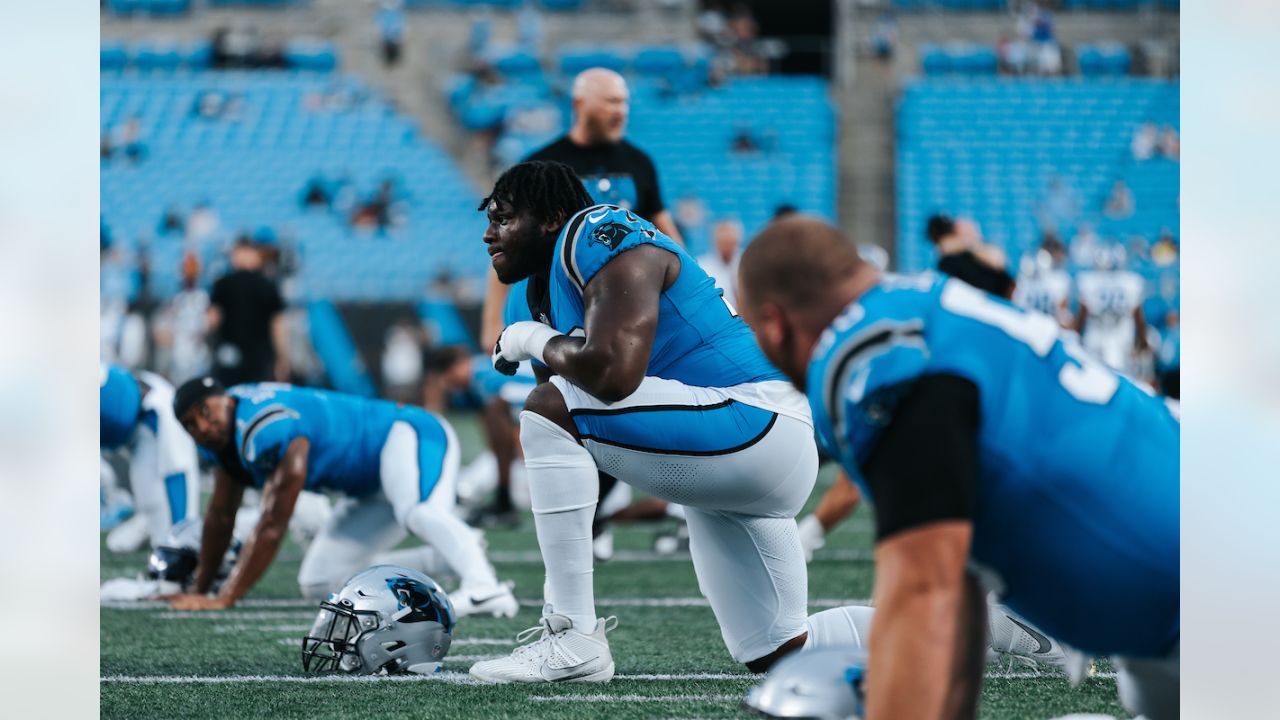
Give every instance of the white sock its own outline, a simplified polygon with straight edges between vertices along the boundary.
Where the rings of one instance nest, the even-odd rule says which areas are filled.
[[[837,645],[851,645],[864,648],[869,648],[869,637],[874,608],[869,606],[844,606],[823,611],[810,616],[807,621],[808,635],[804,648]]]
[[[450,568],[459,577],[461,586],[489,587],[497,584],[495,571],[485,555],[478,538],[471,528],[450,512],[432,507],[425,502],[410,510],[405,523],[408,529],[425,542],[431,545]]]
[[[566,430],[535,413],[525,411],[520,414],[521,445],[524,450],[531,502],[537,536],[546,571],[546,600],[557,613],[568,616],[578,631],[589,633],[594,630],[596,622],[593,587],[593,564],[591,527],[598,499],[598,470],[593,458]]]

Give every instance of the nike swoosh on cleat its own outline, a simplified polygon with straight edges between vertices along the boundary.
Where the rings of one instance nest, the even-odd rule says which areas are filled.
[[[594,674],[593,672],[579,671],[585,666],[592,661],[588,660],[575,665],[564,668],[550,668],[545,662],[542,667],[540,673],[546,680],[555,681],[571,680],[576,678]]]
[[[479,599],[472,595],[468,595],[468,599],[472,604],[477,606],[503,596],[505,592],[498,592],[498,593]]]
[[[1045,654],[1051,652],[1052,648],[1052,644],[1047,637],[1031,627],[1011,617],[1007,618],[1016,625],[1021,628],[1034,639],[1036,640],[1039,646],[1033,654]]]

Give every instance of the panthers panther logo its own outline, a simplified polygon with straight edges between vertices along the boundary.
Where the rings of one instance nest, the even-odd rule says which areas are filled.
[[[620,223],[609,222],[595,229],[592,233],[590,243],[593,244],[599,243],[611,250],[615,249],[624,239],[634,231],[634,229]]]
[[[444,599],[437,596],[437,591],[412,578],[401,576],[397,576],[386,579],[388,587],[396,598],[398,609],[411,608],[411,612],[399,620],[403,622],[417,622],[430,621],[437,622],[445,627],[446,633],[451,631],[453,622]]]

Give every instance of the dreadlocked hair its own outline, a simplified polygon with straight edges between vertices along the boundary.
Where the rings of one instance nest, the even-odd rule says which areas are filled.
[[[517,164],[505,171],[497,180],[490,195],[484,198],[477,209],[482,212],[487,210],[489,204],[495,200],[502,200],[519,209],[528,210],[540,224],[557,220],[566,221],[575,214],[595,203],[571,168],[563,163],[547,161],[528,161]]]

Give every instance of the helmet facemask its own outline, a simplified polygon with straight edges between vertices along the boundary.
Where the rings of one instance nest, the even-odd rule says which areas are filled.
[[[363,634],[376,629],[379,625],[378,613],[371,611],[355,611],[348,600],[336,602],[324,601],[308,635],[303,639],[302,656],[304,671],[318,673],[347,672],[376,672],[377,668],[365,671],[357,643]]]

